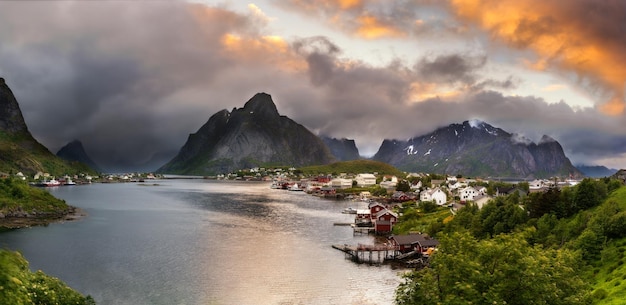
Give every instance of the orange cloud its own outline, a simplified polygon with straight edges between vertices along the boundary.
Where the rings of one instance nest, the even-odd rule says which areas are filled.
[[[292,0],[275,0],[286,7],[310,14],[317,14],[322,18],[326,19],[329,23],[338,28],[349,33],[365,39],[394,38],[403,37],[407,36],[407,30],[405,30],[407,20],[398,17],[393,14],[377,14],[378,10],[376,8],[385,4],[385,2],[369,0],[322,0],[318,1]],[[409,19],[409,30],[415,26],[415,20]]]
[[[307,66],[306,62],[294,54],[286,41],[282,38],[278,36],[244,37],[228,33],[222,36],[221,41],[225,56],[237,61],[242,62],[268,63],[284,70],[295,71],[301,71],[305,70]]]
[[[357,18],[357,25],[356,34],[361,37],[369,39],[374,39],[386,37],[401,37],[406,36],[404,32],[392,26],[393,25],[386,24],[374,16],[370,15],[362,15]]]
[[[338,1],[337,1],[340,8],[343,9],[348,9],[358,7],[362,5],[362,1],[360,0],[340,0]],[[326,1],[331,3],[335,1],[333,1]]]
[[[536,63],[527,65],[537,69],[554,69],[558,71],[575,72],[577,76],[603,91],[614,97],[598,108],[606,114],[615,115],[624,113],[624,88],[626,84],[626,45],[623,37],[614,33],[624,22],[624,6],[618,2],[600,2],[591,0],[571,1],[521,0],[520,1],[470,0],[451,0],[451,6],[454,12],[464,20],[477,24],[491,34],[492,38],[517,48],[533,50],[539,57]],[[619,6],[614,8],[610,5]]]

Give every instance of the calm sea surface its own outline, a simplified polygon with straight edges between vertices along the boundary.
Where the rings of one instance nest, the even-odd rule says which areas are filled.
[[[375,304],[393,304],[395,287],[400,283],[399,271],[386,266],[359,265],[345,259],[343,252],[330,248],[332,244],[374,243],[371,236],[353,236],[351,227],[333,226],[334,222],[350,222],[352,217],[340,212],[345,208],[356,204],[348,201],[329,201],[298,192],[269,189],[269,183],[209,181],[204,180],[166,180],[139,184],[97,184],[49,189],[53,195],[85,210],[89,216],[78,221],[17,230],[0,234],[0,247],[20,251],[30,263],[32,270],[41,270],[61,279],[82,293],[91,295],[100,304]]]

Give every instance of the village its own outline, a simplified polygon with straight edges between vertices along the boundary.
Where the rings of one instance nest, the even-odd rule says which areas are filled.
[[[351,227],[354,234],[372,234],[377,236],[377,243],[372,245],[332,245],[332,247],[345,253],[346,257],[358,263],[379,264],[387,262],[396,262],[412,268],[421,268],[428,265],[429,258],[440,242],[423,232],[407,232],[400,234],[394,234],[394,226],[399,223],[403,209],[409,205],[419,209],[429,206],[441,210],[448,210],[450,215],[455,215],[458,210],[470,204],[476,205],[480,209],[491,200],[500,196],[508,196],[515,193],[522,197],[534,192],[543,192],[549,189],[576,185],[579,181],[568,179],[536,179],[530,182],[522,181],[504,182],[465,178],[461,176],[447,176],[412,173],[403,178],[391,175],[379,175],[375,173],[363,173],[352,175],[343,173],[333,177],[329,175],[309,178],[294,179],[281,173],[272,179],[271,189],[304,192],[311,195],[330,199],[352,201],[355,205],[344,209],[342,213],[355,215],[352,223],[334,223]]]

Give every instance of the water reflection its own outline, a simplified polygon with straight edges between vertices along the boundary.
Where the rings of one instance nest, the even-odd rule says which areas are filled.
[[[371,236],[353,236],[349,227],[332,226],[334,222],[347,222],[351,216],[339,213],[345,206],[343,202],[327,201],[301,193],[269,189],[269,184],[227,183],[211,181],[181,181],[164,181],[151,187],[128,184],[97,185],[55,190],[54,195],[86,210],[90,216],[80,222],[52,225],[46,228],[34,228],[0,234],[0,246],[21,250],[30,262],[33,269],[41,269],[64,280],[83,293],[90,294],[101,304],[392,304],[395,286],[400,282],[396,272],[386,266],[376,267],[355,264],[345,259],[342,253],[331,248],[330,244],[371,242]]]

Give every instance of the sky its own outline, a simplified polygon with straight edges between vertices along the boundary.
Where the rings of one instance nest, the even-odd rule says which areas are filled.
[[[574,164],[602,165],[612,168],[626,168],[626,0],[564,0],[415,0],[393,1],[378,0],[134,1],[0,1],[0,73],[16,96],[31,134],[54,153],[72,140],[80,140],[93,160],[109,171],[154,170],[173,158],[187,140],[217,111],[242,107],[256,92],[270,93],[279,111],[318,135],[354,139],[362,156],[373,157],[384,139],[408,139],[454,123],[477,119],[537,142],[544,134],[556,139]]]

